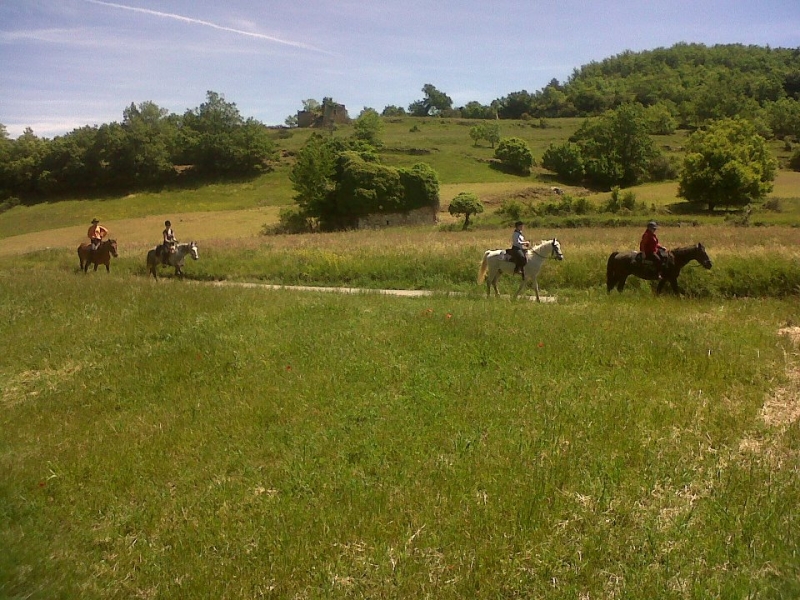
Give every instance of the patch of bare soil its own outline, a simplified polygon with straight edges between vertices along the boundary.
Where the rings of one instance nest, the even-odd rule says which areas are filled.
[[[797,360],[793,360],[787,367],[787,380],[786,384],[775,389],[771,396],[766,399],[761,411],[761,418],[766,425],[774,431],[776,435],[745,437],[740,443],[740,451],[765,457],[771,463],[778,469],[790,458],[793,462],[797,459],[781,438],[788,428],[800,419],[800,365]],[[788,336],[796,347],[800,347],[800,327],[784,327],[777,332],[781,335]]]
[[[504,200],[514,200],[530,202],[546,201],[547,200],[551,201],[564,194],[568,194],[574,197],[578,197],[590,195],[591,193],[588,189],[581,187],[530,186],[519,190],[490,195],[482,198],[482,203],[488,206],[501,204]]]
[[[788,383],[777,389],[772,397],[766,400],[761,416],[768,425],[783,429],[800,419],[800,365],[793,362],[787,369]],[[789,337],[796,347],[800,346],[800,326],[781,328],[778,333]]]

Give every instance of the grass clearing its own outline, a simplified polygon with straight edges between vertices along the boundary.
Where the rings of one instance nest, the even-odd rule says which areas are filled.
[[[421,597],[686,597],[790,596],[797,591],[797,422],[774,428],[760,416],[776,387],[793,385],[786,371],[797,365],[797,348],[776,332],[797,317],[793,302],[652,300],[615,296],[550,305],[440,297],[405,299],[221,288],[153,282],[119,272],[92,279],[93,296],[87,296],[85,278],[70,273],[22,271],[0,273],[0,333],[7,344],[0,363],[3,394],[0,495],[5,516],[0,527],[0,591],[8,597]]]

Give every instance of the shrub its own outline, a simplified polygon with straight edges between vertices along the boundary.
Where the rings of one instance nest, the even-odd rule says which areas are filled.
[[[790,159],[788,164],[789,168],[795,171],[800,171],[800,149],[795,150]]]
[[[652,160],[648,167],[648,177],[650,181],[663,181],[674,180],[678,178],[680,172],[680,168],[677,159],[673,157],[669,157],[665,155],[659,155]]]
[[[533,156],[529,147],[526,141],[520,138],[511,137],[501,140],[495,152],[495,157],[500,160],[503,166],[514,172],[527,175],[535,164]]]
[[[568,142],[558,146],[551,143],[544,153],[542,159],[542,166],[545,168],[558,174],[560,178],[566,181],[577,182],[583,179],[585,172],[583,161],[580,149],[576,144]]]
[[[280,210],[278,224],[265,224],[262,228],[261,235],[292,234],[307,233],[313,231],[313,219],[297,207],[285,207]]]

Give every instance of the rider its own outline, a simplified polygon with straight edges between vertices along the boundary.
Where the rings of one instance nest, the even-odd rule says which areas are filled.
[[[108,230],[99,224],[99,220],[95,218],[92,221],[87,233],[90,240],[90,249],[93,253],[97,249],[102,241],[108,234]]]
[[[658,226],[655,221],[651,221],[647,224],[647,228],[643,234],[640,243],[640,251],[644,253],[645,259],[651,260],[655,265],[659,280],[663,278],[663,262],[659,251],[667,249],[660,245],[656,232]]]
[[[176,244],[177,243],[174,232],[171,226],[171,223],[168,219],[165,223],[165,228],[162,233],[162,238],[163,242],[160,248],[159,254],[174,253]]]
[[[515,228],[512,234],[512,244],[511,253],[515,266],[514,274],[520,273],[524,273],[524,267],[527,263],[526,250],[530,248],[530,243],[524,237],[522,233],[522,229],[525,224],[521,221],[515,221]]]

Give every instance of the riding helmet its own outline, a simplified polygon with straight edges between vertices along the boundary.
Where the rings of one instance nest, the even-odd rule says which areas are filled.
[[[515,223],[515,227],[521,226],[525,224],[521,221],[516,221]]]
[[[647,223],[647,228],[651,229],[655,229],[659,227],[655,221],[651,221]]]

